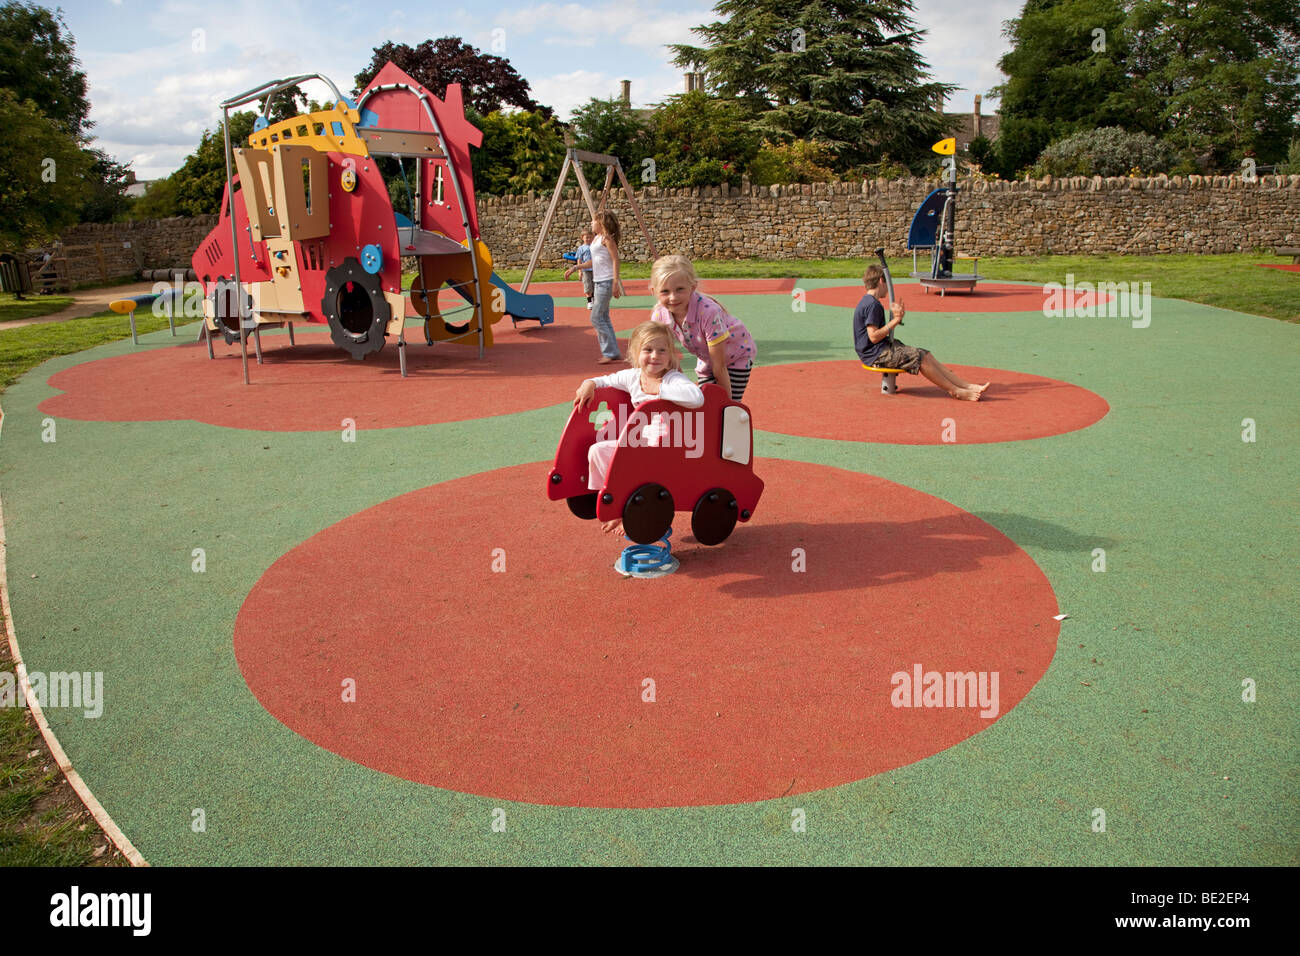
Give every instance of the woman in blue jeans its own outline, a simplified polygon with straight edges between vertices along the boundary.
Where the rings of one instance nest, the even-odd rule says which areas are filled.
[[[620,268],[618,246],[621,234],[617,217],[612,212],[605,210],[596,214],[591,223],[591,230],[596,235],[591,244],[591,259],[579,267],[591,270],[594,288],[591,322],[596,331],[602,356],[597,364],[608,364],[622,360],[622,356],[609,313],[610,298],[622,297],[623,289],[619,273]]]

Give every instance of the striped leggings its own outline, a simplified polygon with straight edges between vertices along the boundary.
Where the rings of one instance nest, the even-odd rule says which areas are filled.
[[[753,366],[741,369],[733,368],[727,368],[731,386],[731,399],[737,402],[741,401],[749,380]],[[711,370],[707,373],[698,375],[698,383],[701,387],[706,384],[717,384]]]

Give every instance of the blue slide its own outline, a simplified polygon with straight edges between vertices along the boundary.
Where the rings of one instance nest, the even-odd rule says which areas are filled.
[[[517,325],[519,320],[532,319],[539,321],[540,326],[545,326],[554,322],[554,302],[549,294],[530,294],[519,292],[506,283],[499,275],[493,272],[490,279],[491,284],[503,291],[505,295],[505,305],[504,312],[511,317],[513,323]]]

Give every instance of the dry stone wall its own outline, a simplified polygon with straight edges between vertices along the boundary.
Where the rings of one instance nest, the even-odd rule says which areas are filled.
[[[1163,177],[1151,178],[1080,178],[962,183],[958,208],[958,255],[1224,253],[1300,245],[1300,176],[1267,176],[1246,184],[1238,177]],[[927,179],[760,187],[645,188],[636,194],[659,254],[671,252],[702,259],[766,258],[775,259],[866,257],[882,246],[892,255],[904,255],[905,235],[916,207],[938,183]],[[75,285],[130,276],[145,268],[187,268],[193,251],[216,223],[215,215],[128,223],[76,226],[63,237],[63,274]],[[549,193],[515,197],[478,197],[481,230],[498,268],[523,267],[529,260],[550,199]],[[560,201],[540,264],[562,265],[561,253],[572,250],[590,217],[576,188]],[[642,262],[648,255],[629,205],[621,195],[611,194],[611,208],[621,217],[625,258]]]
[[[65,232],[56,246],[45,247],[56,258],[54,264],[60,285],[81,286],[136,276],[144,269],[189,268],[191,257],[201,241],[216,224],[216,214],[189,218],[177,217],[168,219],[106,224],[81,224]]]
[[[958,254],[986,256],[1111,253],[1227,253],[1300,244],[1300,176],[1268,176],[1246,185],[1237,177],[1190,176],[1141,179],[1094,177],[1035,181],[962,183],[958,202],[957,236]],[[909,179],[788,186],[676,189],[646,188],[636,195],[658,250],[704,259],[866,257],[882,246],[892,255],[904,255],[906,233],[916,208],[938,182]],[[550,196],[479,198],[481,228],[499,267],[527,265]],[[540,261],[557,266],[561,253],[573,249],[589,216],[577,191],[561,200]],[[646,251],[626,200],[611,195],[611,207],[620,217],[626,255],[644,260]]]

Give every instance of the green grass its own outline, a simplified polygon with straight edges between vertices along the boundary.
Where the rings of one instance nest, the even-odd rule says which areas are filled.
[[[22,327],[0,333],[0,392],[31,369],[53,357],[75,353],[109,342],[129,337],[130,327],[126,316],[104,310],[89,317],[72,321]],[[135,320],[139,335],[165,328],[168,324],[165,316],[159,317],[146,309],[136,312]],[[190,319],[177,319],[178,326]]]
[[[1217,255],[1120,256],[1116,255],[1077,256],[1056,256],[980,259],[980,273],[991,278],[1035,282],[1064,281],[1067,274],[1073,274],[1076,282],[1151,282],[1153,295],[1165,298],[1177,298],[1225,309],[1300,323],[1300,273],[1259,267],[1263,264],[1283,264],[1285,260],[1271,255],[1225,254]]]
[[[57,788],[63,784],[62,774],[46,750],[38,732],[27,716],[25,708],[0,707],[0,867],[23,866],[87,866],[100,862],[94,857],[99,829],[76,797],[65,790],[60,801],[54,799]],[[0,661],[0,671],[13,674],[13,666],[6,653]]]
[[[0,293],[0,323],[39,317],[61,311],[72,305],[74,300],[67,296],[38,296],[29,294],[24,300],[20,301],[12,293]]]

